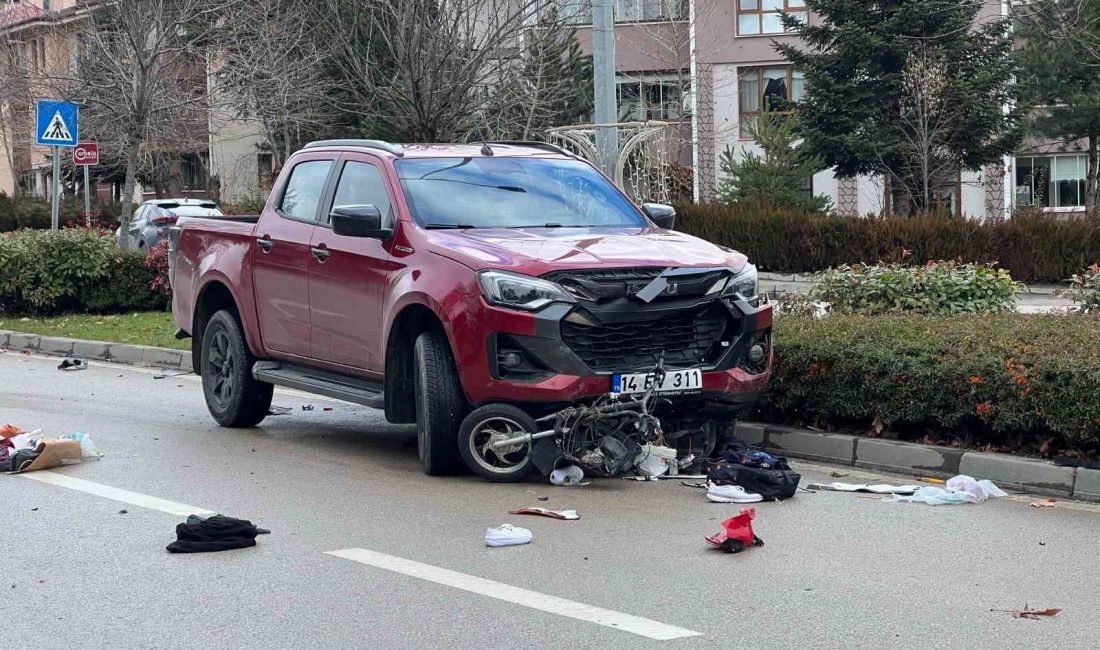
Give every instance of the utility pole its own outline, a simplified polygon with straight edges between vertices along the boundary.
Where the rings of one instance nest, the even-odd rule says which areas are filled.
[[[596,148],[599,156],[599,166],[604,173],[614,181],[616,176],[616,164],[619,152],[617,126],[617,106],[615,72],[615,53],[613,0],[592,0],[593,24],[594,107]]]

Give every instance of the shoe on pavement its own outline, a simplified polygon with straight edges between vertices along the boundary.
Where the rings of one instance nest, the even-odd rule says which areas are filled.
[[[759,494],[747,492],[743,487],[734,485],[716,485],[713,483],[708,483],[708,491],[706,495],[707,499],[713,502],[724,503],[753,503],[763,501],[763,497]]]
[[[531,531],[526,529],[514,526],[510,524],[503,524],[494,528],[488,528],[486,532],[485,541],[486,545],[490,547],[496,547],[525,544],[529,543],[533,539],[533,535]]]

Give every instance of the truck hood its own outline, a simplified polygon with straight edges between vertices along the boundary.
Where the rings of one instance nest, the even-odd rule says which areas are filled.
[[[490,269],[510,270],[532,275],[541,275],[554,270],[611,266],[732,267],[737,273],[747,263],[746,257],[740,253],[683,233],[655,228],[532,228],[528,229],[482,229],[426,231],[431,250],[438,254],[455,260],[475,270]]]

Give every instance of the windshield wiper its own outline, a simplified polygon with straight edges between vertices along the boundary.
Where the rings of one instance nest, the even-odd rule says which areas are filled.
[[[429,223],[424,227],[429,230],[438,229],[471,229],[476,227],[470,224],[453,224],[433,223]]]

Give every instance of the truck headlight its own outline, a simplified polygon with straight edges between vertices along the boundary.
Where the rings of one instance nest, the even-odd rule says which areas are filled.
[[[574,299],[558,284],[538,278],[515,273],[494,270],[479,272],[478,277],[486,300],[492,304],[529,311],[534,311],[554,302],[575,303]]]
[[[751,264],[746,264],[744,268],[730,280],[725,291],[725,295],[731,295],[735,293],[741,294],[744,298],[749,299],[756,297],[758,292],[758,275],[757,268]]]

